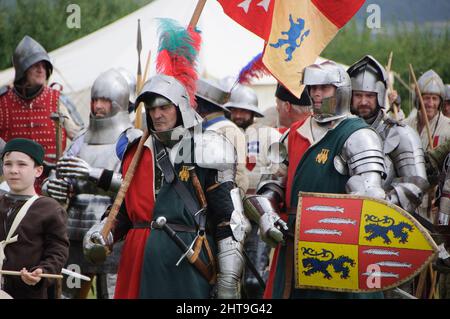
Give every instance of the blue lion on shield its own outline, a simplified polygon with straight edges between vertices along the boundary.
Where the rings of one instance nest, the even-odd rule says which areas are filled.
[[[381,237],[386,245],[392,242],[388,234],[392,231],[394,238],[399,239],[399,243],[405,243],[408,241],[409,233],[407,232],[412,232],[414,230],[413,226],[405,222],[400,222],[396,224],[394,219],[388,216],[384,216],[383,218],[378,218],[374,215],[365,214],[365,218],[366,222],[372,222],[364,227],[365,232],[370,234],[364,238],[370,241],[378,237]]]
[[[302,263],[303,267],[308,270],[302,272],[307,276],[310,276],[314,274],[319,272],[323,274],[324,278],[331,280],[332,276],[328,270],[329,267],[332,266],[335,273],[340,273],[340,278],[345,279],[349,278],[350,268],[348,267],[355,267],[355,261],[347,256],[342,255],[335,259],[334,253],[330,250],[324,249],[320,252],[316,252],[313,248],[302,247],[302,252],[304,256],[310,256],[312,257],[303,258]]]

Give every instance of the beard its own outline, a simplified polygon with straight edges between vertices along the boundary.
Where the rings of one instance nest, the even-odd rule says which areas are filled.
[[[239,127],[245,130],[248,127],[252,124],[253,124],[253,118],[251,118],[247,120],[240,118],[236,119],[234,119],[233,122]]]

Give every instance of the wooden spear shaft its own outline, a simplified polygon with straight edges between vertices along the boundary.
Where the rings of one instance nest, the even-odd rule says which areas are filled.
[[[106,221],[101,232],[102,236],[106,239],[109,233],[114,226],[115,221],[120,208],[135,172],[138,163],[141,157],[143,149],[143,146],[149,135],[148,130],[145,130],[143,136],[142,136],[128,169],[126,173],[118,193],[116,197],[112,207],[109,213]]]
[[[142,154],[144,144],[147,139],[149,135],[148,129],[146,129],[139,143],[136,151],[131,162],[120,188],[104,226],[103,227],[101,233],[103,238],[107,238],[108,234],[112,230],[118,213],[121,205],[124,199],[130,183],[134,175],[135,170],[138,164]],[[195,10],[193,16],[189,25],[191,27],[195,27],[205,4],[207,0],[199,0],[199,1]]]
[[[149,50],[148,54],[145,68],[143,77],[142,82],[142,87],[143,85],[147,80],[148,74],[151,58],[151,50]],[[143,87],[139,88],[142,89],[142,88]]]
[[[207,0],[199,0],[195,9],[192,17],[190,21],[189,26],[193,28],[197,25],[198,21],[203,10]]]
[[[386,69],[388,77],[388,87],[390,92],[394,91],[393,90],[393,86],[390,78],[391,66],[392,68],[393,51],[391,51],[388,59],[388,63]],[[393,110],[394,119],[397,120],[398,116],[397,106],[396,105],[394,101],[391,106]],[[389,99],[388,100],[389,102]]]
[[[419,98],[420,106],[420,110],[422,113],[422,120],[424,121],[428,138],[429,142],[428,148],[433,149],[433,145],[431,132],[428,119],[426,113],[422,96],[417,82],[415,74],[413,69],[412,64],[409,64],[409,67],[414,83],[417,97]]]
[[[146,65],[144,75],[139,82],[136,87],[136,96],[138,96],[141,91],[144,84],[146,80],[147,75],[150,62],[151,58],[151,51],[149,51],[149,53],[147,57]],[[142,101],[137,107],[135,111],[136,114],[135,119],[135,127],[139,129],[141,129],[142,119],[142,108],[144,107]]]

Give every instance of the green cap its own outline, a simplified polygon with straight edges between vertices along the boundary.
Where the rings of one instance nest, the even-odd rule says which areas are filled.
[[[15,151],[24,153],[28,155],[35,160],[38,165],[42,165],[44,157],[44,148],[38,143],[30,139],[20,138],[16,138],[7,142],[3,150],[2,157],[2,161],[5,154],[9,152]]]

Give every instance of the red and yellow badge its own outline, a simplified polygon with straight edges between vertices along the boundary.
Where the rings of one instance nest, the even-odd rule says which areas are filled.
[[[371,198],[351,195],[307,193],[300,192],[297,213],[295,235],[295,287],[354,292],[369,292],[385,290],[398,286],[420,273],[437,254],[437,245],[423,227],[406,211],[385,201]]]

